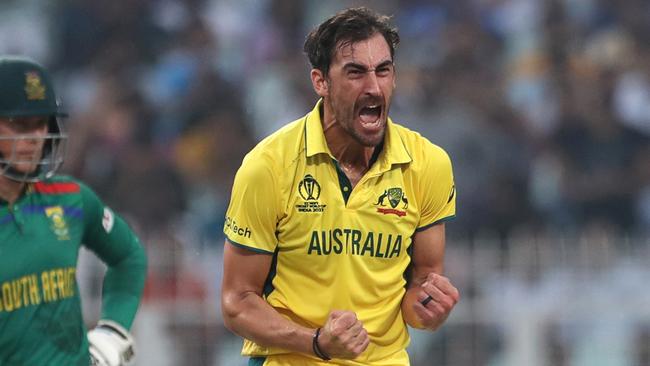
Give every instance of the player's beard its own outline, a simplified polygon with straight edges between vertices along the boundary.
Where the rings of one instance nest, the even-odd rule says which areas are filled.
[[[365,147],[377,147],[384,139],[387,123],[387,118],[390,101],[386,101],[378,97],[368,97],[363,99],[358,100],[354,103],[341,106],[333,99],[330,102],[334,113],[334,117],[339,124],[348,135],[356,142]],[[361,121],[360,111],[363,106],[370,104],[380,104],[380,110],[377,122],[378,126],[377,131],[366,131],[366,129]]]

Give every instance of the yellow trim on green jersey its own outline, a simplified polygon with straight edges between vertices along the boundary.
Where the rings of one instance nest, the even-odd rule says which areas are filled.
[[[259,252],[274,255],[273,266],[265,292],[267,302],[287,318],[301,325],[315,328],[324,324],[330,311],[336,309],[354,311],[367,329],[371,339],[368,349],[353,362],[337,360],[340,365],[392,364],[391,358],[399,364],[408,359],[405,349],[409,341],[408,331],[399,308],[405,289],[404,274],[410,262],[411,239],[415,232],[455,216],[455,195],[451,163],[447,154],[419,134],[397,124],[389,119],[382,150],[368,171],[353,189],[339,178],[338,165],[327,145],[321,123],[320,102],[306,116],[285,126],[259,143],[244,159],[236,175],[229,207],[227,211],[224,232],[231,243]],[[241,353],[252,356],[264,356],[287,353],[282,349],[262,347],[246,339]]]

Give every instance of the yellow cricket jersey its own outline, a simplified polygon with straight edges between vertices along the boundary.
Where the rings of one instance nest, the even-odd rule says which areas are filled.
[[[314,328],[324,325],[331,309],[354,311],[369,333],[372,343],[355,361],[334,360],[339,365],[409,365],[405,349],[409,342],[408,331],[400,310],[400,304],[405,291],[405,272],[410,262],[411,239],[415,232],[453,217],[455,213],[455,195],[451,163],[447,154],[420,135],[389,120],[383,147],[370,169],[353,189],[328,148],[321,123],[319,102],[313,110],[304,117],[287,125],[262,141],[246,156],[236,176],[223,231],[232,244],[275,256],[265,289],[266,301],[286,317],[301,325]],[[262,347],[246,339],[241,354],[253,356],[269,356],[265,365],[280,365],[285,350]],[[316,365],[318,360],[314,355],[287,355],[293,365]]]

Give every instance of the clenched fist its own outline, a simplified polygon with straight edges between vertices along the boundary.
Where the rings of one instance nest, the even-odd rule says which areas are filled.
[[[437,328],[448,316],[453,308],[459,300],[459,292],[451,283],[448,278],[434,273],[429,273],[426,279],[421,285],[417,296],[418,302],[413,304],[413,308],[421,323],[424,328],[433,329]]]
[[[334,310],[329,315],[327,320],[320,333],[318,340],[318,345],[321,350],[332,358],[353,359],[360,355],[367,347],[370,341],[368,334],[362,323],[357,318],[355,312],[347,311]]]

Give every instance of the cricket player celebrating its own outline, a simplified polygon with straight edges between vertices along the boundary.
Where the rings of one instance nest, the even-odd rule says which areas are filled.
[[[226,326],[244,338],[243,355],[250,357],[249,365],[282,366],[319,365],[358,365],[402,366],[410,364],[406,349],[409,342],[407,325],[422,329],[435,330],[444,322],[459,299],[458,291],[442,273],[445,242],[445,221],[455,216],[455,193],[450,159],[444,151],[416,133],[393,122],[388,116],[395,80],[394,50],[400,38],[386,18],[363,7],[343,11],[324,22],[310,33],[305,44],[305,51],[312,66],[311,79],[313,87],[320,99],[312,111],[263,140],[245,157],[235,179],[224,227],[226,236],[222,293],[222,310]]]
[[[64,116],[57,103],[52,83],[46,71],[33,60],[12,56],[0,56],[0,365],[5,366],[86,366],[90,365],[117,366],[127,365],[133,357],[133,339],[129,331],[141,298],[146,272],[146,259],[143,247],[122,218],[106,207],[92,190],[75,178],[54,175],[62,163],[66,137],[61,128],[59,117]],[[93,251],[108,267],[103,283],[101,321],[88,333],[82,317],[81,303],[76,277],[76,265],[81,244]]]

